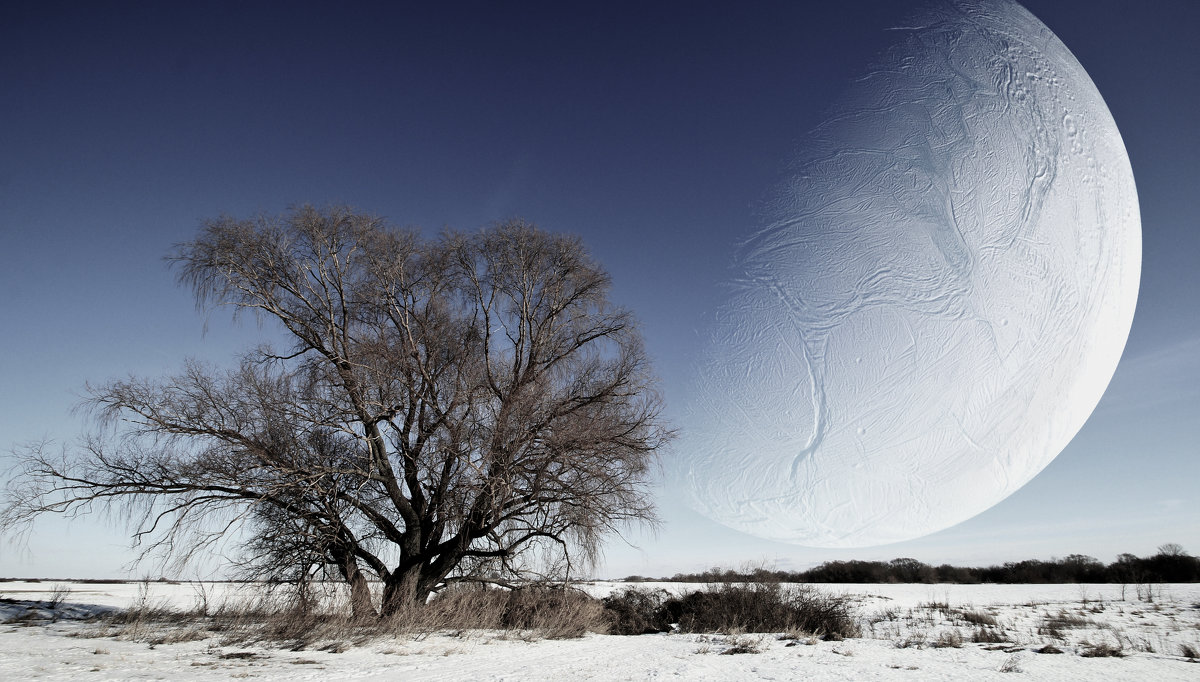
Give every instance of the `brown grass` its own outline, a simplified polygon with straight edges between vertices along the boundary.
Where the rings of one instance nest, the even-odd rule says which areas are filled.
[[[930,646],[934,648],[961,648],[964,640],[958,630],[942,631],[934,641],[930,642]]]
[[[1114,645],[1107,643],[1100,643],[1089,646],[1080,652],[1079,656],[1088,658],[1107,657],[1113,657],[1120,658],[1126,655],[1120,645]]]
[[[1003,630],[983,627],[979,627],[972,633],[971,640],[974,643],[985,643],[992,644],[1009,642],[1010,640]]]
[[[514,590],[473,587],[450,588],[435,596],[426,606],[403,609],[387,618],[351,618],[347,603],[335,599],[316,609],[310,601],[281,599],[280,595],[266,594],[253,599],[226,603],[211,611],[207,602],[190,611],[169,609],[140,598],[132,607],[104,617],[91,635],[143,641],[155,645],[216,638],[222,646],[255,645],[286,648],[296,651],[310,649],[339,653],[382,637],[423,637],[436,632],[465,633],[484,630],[528,640],[578,637],[589,632],[607,632],[609,622],[601,602],[576,589],[559,586],[533,585]]]
[[[963,610],[958,612],[959,617],[964,621],[973,625],[986,626],[996,626],[998,623],[995,617],[986,613],[978,611],[967,611]]]

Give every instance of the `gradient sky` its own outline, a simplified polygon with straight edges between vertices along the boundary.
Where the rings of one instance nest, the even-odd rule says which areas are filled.
[[[511,216],[580,235],[614,278],[613,298],[638,313],[671,410],[678,410],[706,315],[712,310],[736,240],[755,225],[752,207],[779,174],[800,137],[888,41],[909,3],[888,1],[850,3],[662,3],[464,3],[436,10],[421,2],[346,9],[331,3],[84,3],[6,2],[0,10],[0,451],[43,438],[70,444],[87,420],[72,411],[87,381],[176,371],[188,356],[222,363],[274,330],[199,314],[162,259],[174,244],[191,238],[204,218],[281,212],[297,204],[348,204],[410,227],[474,229]],[[1041,0],[1024,4],[1062,39],[1088,71],[1113,113],[1131,158],[1142,211],[1144,258],[1138,309],[1122,363],[1097,411],[1067,449],[1024,489],[974,519],[921,540],[862,550],[817,550],[757,540],[696,516],[665,493],[659,503],[665,523],[656,534],[631,533],[637,548],[613,542],[599,576],[658,575],[752,562],[797,569],[832,559],[913,557],[932,563],[982,564],[1083,553],[1111,562],[1120,551],[1146,555],[1168,541],[1200,554],[1200,228],[1200,127],[1200,61],[1192,34],[1200,22],[1200,3]],[[128,535],[118,519],[42,520],[26,547],[0,544],[0,576],[86,577],[126,575]],[[155,572],[148,563],[128,575]]]

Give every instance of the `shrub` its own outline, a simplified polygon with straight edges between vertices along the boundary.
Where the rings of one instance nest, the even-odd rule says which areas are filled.
[[[578,589],[557,585],[536,583],[509,590],[488,588],[478,585],[462,585],[443,589],[424,606],[407,608],[396,614],[390,621],[393,631],[426,633],[441,630],[503,630],[518,631],[528,638],[543,637],[553,639],[578,637],[590,631],[607,632],[608,624],[601,602]]]
[[[669,631],[671,627],[670,615],[663,607],[670,595],[664,590],[647,591],[627,587],[624,591],[606,597],[602,600],[611,633],[623,635],[636,635]]]
[[[71,595],[71,587],[58,582],[53,588],[46,602],[48,609],[55,610]]]
[[[845,600],[820,594],[808,586],[786,589],[778,583],[726,583],[710,590],[691,592],[681,597],[667,599],[663,605],[669,619],[678,623],[682,632],[774,632],[797,631],[814,633],[829,639],[840,639],[860,633]]]
[[[502,626],[509,629],[535,631],[539,636],[551,639],[572,638],[580,637],[590,631],[607,631],[607,625],[603,606],[600,601],[575,588],[557,586],[531,585],[510,591],[500,621]]]

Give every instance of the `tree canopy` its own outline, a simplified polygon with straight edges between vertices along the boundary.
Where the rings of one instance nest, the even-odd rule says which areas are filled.
[[[550,234],[518,220],[470,234],[448,231],[432,239],[349,209],[304,207],[278,217],[213,219],[168,258],[201,307],[225,306],[279,323],[292,343],[288,348],[257,347],[224,370],[190,361],[177,376],[118,380],[90,388],[87,403],[104,427],[75,447],[56,453],[41,445],[18,452],[20,473],[8,487],[0,528],[16,528],[45,512],[81,513],[98,506],[129,512],[142,546],[182,560],[240,528],[242,567],[254,578],[300,581],[325,570],[349,583],[356,613],[374,612],[368,578],[383,582],[383,612],[418,602],[446,580],[527,575],[531,570],[564,570],[595,557],[604,535],[632,522],[654,522],[648,487],[655,456],[669,439],[655,380],[633,315],[608,301],[610,277],[575,237]]]

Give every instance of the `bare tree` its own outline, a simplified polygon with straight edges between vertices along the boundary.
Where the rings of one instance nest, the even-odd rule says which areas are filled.
[[[223,371],[191,362],[179,375],[155,381],[129,379],[91,388],[88,402],[108,435],[90,437],[77,448],[54,454],[39,445],[17,452],[21,472],[9,483],[0,528],[18,529],[43,512],[82,513],[99,506],[127,512],[143,547],[181,560],[243,528],[245,568],[259,578],[302,579],[316,571],[333,571],[349,584],[356,614],[374,613],[368,579],[383,582],[383,614],[423,601],[441,582],[483,576],[518,577],[551,564],[563,569],[594,559],[604,535],[632,522],[654,522],[647,484],[656,453],[669,440],[651,370],[633,316],[608,302],[609,277],[575,238],[548,234],[520,221],[472,234],[448,232],[431,241],[350,210],[304,207],[278,218],[211,220],[170,258],[202,307],[220,305],[278,322],[295,343],[280,352],[264,346],[243,355],[236,369]]]
[[[1161,545],[1157,549],[1158,555],[1172,557],[1176,557],[1189,556],[1180,543],[1166,543]]]

